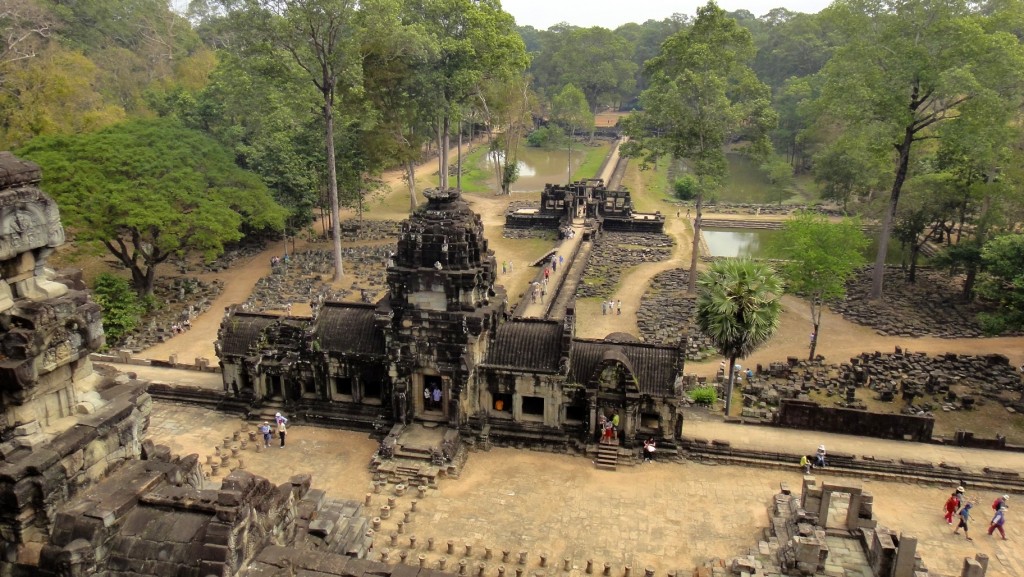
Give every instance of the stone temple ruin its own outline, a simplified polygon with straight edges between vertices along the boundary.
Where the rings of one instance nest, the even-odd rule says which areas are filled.
[[[659,213],[642,213],[634,211],[630,191],[623,189],[609,190],[601,178],[591,178],[564,185],[546,184],[542,193],[539,207],[524,207],[510,208],[506,215],[506,229],[542,229],[555,230],[570,223],[577,218],[587,219],[591,229],[613,231],[664,232],[665,217]]]
[[[152,403],[144,383],[120,374],[94,372],[89,356],[104,343],[100,308],[90,298],[77,271],[58,275],[46,267],[46,257],[65,240],[55,202],[36,187],[41,177],[39,166],[0,152],[0,407],[0,540],[5,554],[0,559],[0,574],[14,576],[180,576],[238,575],[242,569],[280,568],[284,560],[299,568],[314,561],[342,572],[350,559],[364,557],[372,544],[372,534],[361,503],[333,502],[311,487],[309,476],[298,476],[279,486],[237,469],[216,486],[207,486],[197,454],[180,458],[144,439]],[[380,575],[390,574],[386,568],[374,565]]]
[[[179,457],[145,439],[152,403],[145,384],[129,375],[93,370],[88,356],[104,342],[99,311],[75,273],[57,274],[46,268],[46,255],[64,239],[54,201],[38,190],[39,167],[6,154],[0,156],[0,231],[4,302],[0,311],[3,420],[0,432],[0,534],[5,554],[0,560],[0,574],[21,577],[262,576],[275,575],[411,577],[468,573],[471,544],[448,574],[443,556],[437,570],[427,567],[425,553],[409,559],[411,551],[434,551],[433,537],[417,549],[416,536],[400,534],[417,510],[415,499],[388,539],[376,533],[407,489],[400,483],[371,520],[366,510],[376,498],[370,492],[362,502],[332,500],[312,486],[309,475],[297,475],[278,485],[246,471],[239,451],[255,439],[255,431],[238,431],[223,440],[207,464],[232,468],[220,482],[210,482],[197,455]],[[239,351],[243,342],[291,346],[264,356],[268,370],[252,369],[241,356],[230,377],[238,395],[272,403],[319,399],[325,418],[357,419],[368,406],[390,409],[401,422],[429,418],[446,425],[445,442],[469,430],[481,440],[490,426],[515,439],[589,435],[594,413],[613,406],[623,412],[626,435],[637,436],[649,428],[668,438],[679,434],[674,376],[680,371],[678,350],[612,338],[597,342],[573,338],[571,311],[561,321],[505,319],[503,292],[493,285],[494,258],[486,249],[479,221],[452,193],[433,193],[428,207],[409,222],[388,277],[393,293],[376,306],[324,303],[312,319],[249,316],[230,311],[220,346]],[[885,530],[872,517],[872,497],[858,486],[838,486],[805,477],[799,497],[783,486],[769,510],[771,525],[751,554],[695,570],[693,575],[827,575],[831,577],[919,577],[927,574],[912,537]],[[988,558],[965,559],[962,577],[984,577]],[[408,397],[423,383],[443,390],[441,403]],[[533,412],[528,394],[544,395],[541,407],[563,403],[553,414]],[[454,217],[463,227],[430,228],[431,220]],[[398,444],[405,435],[389,435],[394,452],[417,450]],[[512,552],[504,549],[496,574],[503,577]],[[335,407],[316,396],[320,390],[340,396]],[[492,574],[480,560],[471,569],[477,577]],[[517,577],[521,577],[527,552],[518,553]],[[382,375],[380,390],[363,380]],[[503,412],[506,399],[512,408],[504,418],[489,411]],[[445,554],[454,555],[454,541],[448,540]],[[428,487],[421,484],[415,497],[424,498]],[[570,571],[569,558],[555,570]],[[492,550],[485,547],[482,559],[492,560]],[[481,399],[496,405],[482,410]],[[434,267],[415,266],[434,259]]]
[[[576,339],[573,307],[570,303],[558,320],[512,317],[503,287],[495,284],[498,267],[484,237],[482,222],[454,189],[427,191],[428,202],[403,224],[397,250],[387,266],[388,293],[374,305],[340,302],[313,303],[314,313],[310,318],[251,313],[232,307],[223,319],[218,346],[228,400],[242,412],[270,415],[282,408],[309,421],[347,427],[395,426],[382,445],[382,454],[420,455],[435,467],[458,459],[461,443],[540,445],[564,450],[596,450],[599,417],[620,414],[623,447],[635,448],[642,439],[655,436],[669,452],[681,433],[683,393],[677,382],[683,368],[683,353],[677,346],[641,343],[625,334],[602,340]],[[407,429],[423,425],[438,432],[433,442],[413,447],[400,439]]]

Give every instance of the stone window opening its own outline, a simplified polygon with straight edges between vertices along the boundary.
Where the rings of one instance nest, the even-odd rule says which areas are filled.
[[[380,380],[371,379],[363,382],[363,402],[366,404],[377,405],[381,404],[382,387]]]
[[[509,419],[513,418],[513,395],[504,393],[495,393],[491,395],[493,400],[491,404],[490,411],[491,415],[500,418],[505,418]]]
[[[566,405],[565,422],[569,424],[582,424],[587,422],[589,413],[588,408],[584,405]]]
[[[655,413],[647,413],[645,412],[640,414],[639,427],[640,431],[647,434],[652,434],[660,432],[661,428],[661,419],[659,415]]]
[[[352,378],[348,376],[335,376],[333,379],[333,386],[332,397],[336,400],[349,401],[353,401],[353,385]]]
[[[302,394],[304,398],[315,398],[317,393],[315,380],[311,378],[306,378],[302,380]]]
[[[524,396],[521,401],[522,405],[522,419],[525,421],[533,421],[544,422],[544,411],[545,399],[542,397],[528,396]]]

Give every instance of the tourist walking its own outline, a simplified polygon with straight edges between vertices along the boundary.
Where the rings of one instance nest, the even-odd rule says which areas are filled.
[[[612,429],[612,438],[617,441],[618,439],[618,432],[620,421],[620,417],[618,411],[619,410],[615,410],[611,421]]]
[[[606,301],[602,301],[602,315],[606,315],[607,313],[607,303]]]
[[[502,273],[503,275],[507,273],[507,265],[506,261],[503,260],[502,263]]]
[[[1003,505],[997,511],[990,523],[990,526],[987,534],[992,535],[997,529],[1003,540],[1007,540],[1003,526],[1005,521],[1005,511],[1007,510],[1007,506]]]
[[[280,449],[285,447],[286,436],[287,432],[286,421],[279,421],[277,426],[277,430],[280,441]]]
[[[967,503],[960,509],[959,516],[959,521],[957,526],[953,533],[954,534],[959,534],[959,529],[963,528],[966,540],[971,541],[973,540],[968,533],[969,532],[968,525],[970,517],[970,512],[972,507],[972,503]]]
[[[1005,494],[993,501],[992,508],[994,511],[998,511],[1000,507],[1007,506],[1007,502],[1009,498],[1009,494]]]
[[[260,425],[259,430],[263,437],[264,443],[264,448],[269,448],[272,440],[273,433],[269,422],[265,421]]]
[[[953,518],[957,511],[961,506],[963,494],[962,491],[962,487],[958,487],[956,491],[953,492],[944,504],[945,515],[944,517],[948,525],[953,525]]]
[[[431,392],[429,386],[424,386],[423,390],[424,406],[424,410],[429,410],[431,407]]]
[[[621,300],[617,300],[616,303],[616,305],[617,315],[621,315]]]

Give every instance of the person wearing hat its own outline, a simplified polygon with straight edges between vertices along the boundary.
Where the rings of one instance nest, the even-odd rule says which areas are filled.
[[[1002,505],[997,511],[990,523],[990,526],[987,534],[992,535],[995,530],[998,530],[1003,540],[1007,540],[1003,526],[1005,521],[1005,512],[1007,509],[1007,505]]]
[[[994,511],[998,511],[1001,506],[1007,505],[1007,503],[1009,496],[1008,494],[1005,494],[993,501],[992,508]]]
[[[268,421],[265,421],[260,425],[259,430],[262,434],[264,441],[264,448],[269,448],[272,438],[273,433],[270,425]]]
[[[953,534],[959,534],[959,530],[963,528],[966,540],[970,541],[974,540],[968,535],[968,524],[970,517],[970,512],[972,507],[972,503],[966,503],[960,511],[959,514],[959,522],[956,529],[954,530]]]
[[[820,445],[817,450],[815,458],[815,466],[824,468],[827,464],[826,459],[826,450],[825,445]]]

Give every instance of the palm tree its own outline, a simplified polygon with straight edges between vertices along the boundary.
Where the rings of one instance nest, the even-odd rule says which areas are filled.
[[[729,358],[725,413],[728,417],[731,408],[736,359],[747,356],[770,339],[777,329],[781,308],[782,282],[773,269],[766,264],[746,259],[726,259],[717,261],[698,277],[697,323],[702,332],[711,338],[720,353]]]

